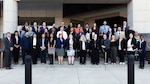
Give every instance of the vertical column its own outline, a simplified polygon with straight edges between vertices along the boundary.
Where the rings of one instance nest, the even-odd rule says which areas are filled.
[[[61,3],[56,3],[55,6],[56,7],[54,11],[55,11],[55,22],[56,26],[60,26],[62,21],[63,21],[63,4]]]
[[[132,0],[128,3],[127,7],[128,11],[127,10],[128,16],[128,23],[129,25],[134,27],[134,29],[140,33],[149,33],[150,29],[149,27],[148,29],[150,22],[150,15],[149,17],[150,13],[150,4],[149,6],[150,0]]]
[[[18,4],[17,0],[3,0],[3,33],[9,32],[13,33],[17,28],[18,22]]]

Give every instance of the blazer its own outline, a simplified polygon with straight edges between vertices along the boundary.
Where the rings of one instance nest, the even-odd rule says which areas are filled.
[[[46,37],[44,41],[44,46],[45,46],[47,50],[48,47],[48,39]],[[42,45],[42,38],[40,38],[39,41],[39,47],[43,46]]]
[[[42,27],[44,26],[40,27],[41,31],[41,34],[45,33],[44,32],[44,27]],[[47,26],[46,29],[48,30]]]
[[[25,36],[25,31],[23,30],[21,32],[21,35],[19,30],[18,33],[21,39]]]
[[[73,39],[73,48],[75,51],[76,47],[76,41],[77,40]],[[67,50],[69,50],[69,38],[68,40],[67,38],[66,43]]]
[[[82,41],[79,41],[78,50],[82,50]],[[87,42],[85,42],[85,50],[87,50],[88,49],[87,44]]]
[[[110,40],[106,39],[107,40],[102,39],[101,41],[101,45],[107,46],[106,47],[105,49],[110,49]]]
[[[33,47],[36,47],[36,49],[39,49],[39,42],[37,38],[36,39],[36,44],[37,45],[33,46],[33,38],[32,36],[30,44],[31,46],[31,50],[33,50]]]
[[[75,32],[71,33],[70,31],[67,33],[69,37],[70,34],[72,34],[72,35],[75,39]]]
[[[30,49],[30,39],[31,41],[30,37],[26,38],[28,37],[24,36],[21,41],[21,47],[24,49]]]
[[[10,47],[13,47],[13,41],[14,40],[10,39],[10,42],[6,36],[4,39],[4,43],[5,49],[4,47],[4,52],[11,52],[10,49]]]
[[[133,50],[137,48],[136,39],[134,38],[132,38],[131,45],[135,45],[131,48],[133,48]],[[129,39],[128,38],[128,40],[129,40]],[[128,42],[128,41],[127,40],[127,42]]]
[[[127,43],[125,39],[122,39],[121,44],[121,50],[123,50],[127,48],[127,45],[126,47]],[[117,41],[117,50],[120,50],[118,49],[119,45],[119,38]]]
[[[99,49],[100,45],[98,38],[96,41],[94,39],[91,41],[91,46],[89,46],[93,48],[91,49]],[[95,43],[96,42],[96,46],[95,48]]]
[[[18,42],[17,44],[16,39],[14,35],[12,36],[13,44],[14,45],[20,45],[21,42],[19,41],[21,41],[19,35],[18,38]]]
[[[37,32],[35,29],[34,25],[32,28],[33,33],[34,32]],[[38,30],[38,25],[37,28]]]
[[[146,41],[143,41],[140,45],[140,42],[138,42],[138,49],[141,49],[143,51],[141,52],[146,52]],[[141,44],[141,48],[140,46]]]
[[[18,38],[18,44],[16,41],[15,35],[12,36],[13,43],[14,48],[16,49],[20,49],[20,47],[16,48],[14,45],[21,45],[21,41],[19,35]]]
[[[66,44],[65,40],[63,39],[62,43],[60,39],[61,38],[57,38],[56,41],[56,48],[60,49],[62,46],[61,46],[62,44],[64,49],[65,48]]]

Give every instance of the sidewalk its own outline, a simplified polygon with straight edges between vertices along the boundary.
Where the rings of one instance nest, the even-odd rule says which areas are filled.
[[[101,61],[100,65],[91,65],[89,60],[86,65],[80,65],[77,60],[74,65],[68,65],[66,60],[64,63],[64,65],[58,65],[56,60],[56,64],[54,65],[50,65],[46,64],[44,65],[39,63],[36,65],[32,65],[32,84],[127,84],[127,65],[118,65],[120,64],[112,65],[110,64],[106,66],[106,70],[105,67],[105,66]],[[24,65],[19,64],[17,65],[12,65],[13,69],[11,70],[0,69],[0,84],[25,84],[25,76]],[[145,69],[143,70],[138,68],[138,64],[136,61],[135,66],[135,84],[150,84],[150,78],[149,80],[150,74],[149,75],[150,70],[150,65],[146,64]]]

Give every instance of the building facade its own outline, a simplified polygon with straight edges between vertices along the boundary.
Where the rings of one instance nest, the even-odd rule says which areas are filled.
[[[148,28],[150,23],[150,4],[149,6],[150,0],[0,0],[0,13],[0,38],[2,38],[4,33],[8,32],[8,31],[12,33],[16,30],[18,25],[21,24],[22,24],[26,21],[30,22],[30,24],[34,21],[38,21],[40,25],[42,20],[48,22],[48,25],[50,25],[55,22],[57,24],[55,25],[60,25],[62,21],[64,21],[66,26],[67,25],[68,25],[71,20],[76,20],[81,21],[85,23],[89,23],[89,25],[91,25],[98,19],[108,18],[112,17],[119,16],[126,18],[129,26],[133,26],[135,30],[139,32],[140,33],[148,33],[150,32],[150,28]],[[80,14],[65,16],[64,18],[63,13],[63,5],[65,4],[124,4],[126,5],[118,6],[116,7],[103,10],[96,10],[92,12],[87,12]],[[79,10],[77,9],[72,9],[75,10]]]

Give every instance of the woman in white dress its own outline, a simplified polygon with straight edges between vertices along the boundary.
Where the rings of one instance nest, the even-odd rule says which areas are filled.
[[[67,43],[66,47],[67,45],[67,49],[68,63],[69,65],[73,65],[74,63],[74,59],[76,46],[76,42],[74,38],[73,40],[73,35],[70,34],[68,39],[67,40],[66,44]]]

